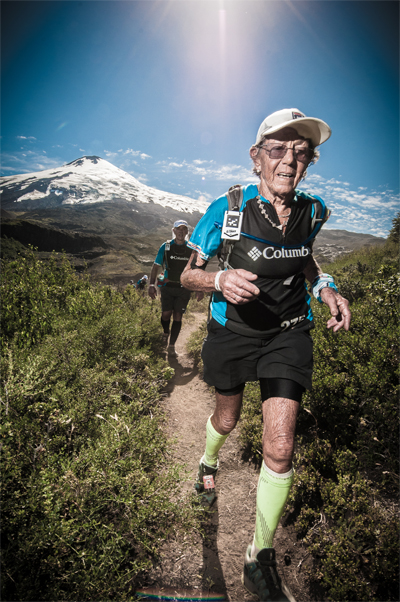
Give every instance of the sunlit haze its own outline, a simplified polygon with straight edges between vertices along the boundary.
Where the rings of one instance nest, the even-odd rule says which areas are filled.
[[[2,176],[34,172],[63,165],[85,155],[98,155],[148,185],[169,192],[209,202],[224,193],[232,184],[253,182],[249,152],[261,121],[270,113],[283,108],[297,108],[309,116],[320,117],[332,127],[332,136],[321,148],[321,157],[300,187],[323,198],[334,213],[327,226],[386,237],[399,207],[399,5],[397,1],[373,1],[197,0],[95,1],[2,2]]]

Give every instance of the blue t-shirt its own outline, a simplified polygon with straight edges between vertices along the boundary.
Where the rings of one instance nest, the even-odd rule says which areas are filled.
[[[233,305],[217,292],[212,295],[211,312],[214,319],[231,330],[243,335],[261,338],[269,337],[289,328],[311,328],[313,319],[308,293],[303,272],[311,254],[313,241],[321,225],[329,216],[329,211],[322,200],[301,191],[296,191],[285,233],[271,225],[270,220],[274,223],[280,224],[274,206],[266,199],[259,195],[257,186],[252,184],[243,188],[243,200],[241,208],[243,217],[240,241],[235,242],[229,261],[230,267],[234,269],[242,268],[256,274],[258,278],[254,282],[261,292],[257,299],[244,305]],[[222,248],[221,232],[224,215],[228,207],[228,200],[225,194],[213,202],[197,225],[187,246],[197,251],[203,259],[208,260],[215,256]],[[262,210],[267,213],[269,220],[263,215]],[[317,222],[313,223],[313,218],[319,218]]]

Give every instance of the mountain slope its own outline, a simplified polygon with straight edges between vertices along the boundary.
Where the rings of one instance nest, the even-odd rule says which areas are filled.
[[[92,156],[80,158],[62,167],[28,174],[0,178],[0,189],[2,193],[2,257],[10,257],[21,251],[21,245],[32,244],[39,252],[60,251],[64,250],[69,254],[76,267],[81,269],[85,260],[89,272],[94,278],[112,282],[126,282],[149,271],[160,245],[167,239],[171,239],[171,227],[175,220],[184,218],[193,229],[207,208],[207,203],[165,192],[144,185],[130,175],[101,158]],[[342,230],[323,229],[315,241],[314,254],[318,262],[328,263],[338,256],[367,245],[383,244],[385,240],[369,235],[352,233]]]
[[[2,196],[2,208],[10,210],[16,210],[57,207],[69,205],[89,204],[114,201],[130,201],[135,200],[141,203],[152,203],[173,209],[182,213],[205,212],[207,203],[187,197],[165,192],[146,186],[129,174],[101,158],[94,156],[84,156],[61,167],[32,173],[0,178],[0,189]]]

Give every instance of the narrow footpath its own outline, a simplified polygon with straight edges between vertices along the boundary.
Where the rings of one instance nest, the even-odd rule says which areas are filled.
[[[196,537],[194,541],[169,540],[162,548],[160,560],[149,576],[149,583],[154,591],[174,592],[199,597],[201,592],[220,596],[227,601],[238,602],[255,599],[244,589],[241,580],[244,556],[247,545],[253,538],[255,520],[256,494],[259,470],[251,463],[244,460],[238,438],[238,431],[234,430],[226,441],[219,455],[220,467],[216,480],[217,498],[205,523],[206,538]],[[213,412],[214,398],[208,387],[201,378],[186,350],[186,342],[191,333],[196,330],[205,319],[204,314],[194,313],[184,319],[182,330],[176,345],[177,357],[168,359],[176,374],[166,388],[165,408],[168,416],[167,427],[169,436],[177,439],[171,450],[172,459],[186,465],[189,479],[183,483],[184,491],[192,491],[197,472],[199,460],[204,452],[205,442],[205,426],[208,418]],[[310,602],[303,569],[297,566],[305,559],[306,553],[300,542],[296,540],[293,528],[279,525],[275,539],[279,570],[298,602]]]

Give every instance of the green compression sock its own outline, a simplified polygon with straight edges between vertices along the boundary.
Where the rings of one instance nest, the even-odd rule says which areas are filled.
[[[206,448],[204,456],[204,463],[209,466],[215,467],[218,462],[218,453],[228,436],[229,435],[222,435],[217,432],[212,425],[210,416],[207,422],[206,429]]]
[[[263,461],[258,484],[256,510],[256,524],[252,552],[252,556],[255,556],[258,551],[264,548],[272,548],[274,535],[287,500],[293,480],[293,469],[284,474],[277,473],[269,469]]]

